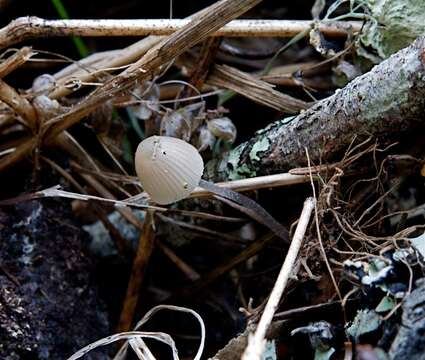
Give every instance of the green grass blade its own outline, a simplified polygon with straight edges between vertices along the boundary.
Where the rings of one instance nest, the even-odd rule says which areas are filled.
[[[79,37],[72,37],[72,40],[81,58],[88,56],[90,52],[89,51],[83,40]],[[51,2],[55,8],[59,16],[63,19],[69,19],[69,15],[66,9],[61,0],[51,0]]]

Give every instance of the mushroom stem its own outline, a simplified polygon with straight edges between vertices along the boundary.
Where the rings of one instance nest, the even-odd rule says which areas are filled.
[[[204,169],[204,163],[196,148],[181,139],[165,136],[153,136],[143,140],[138,146],[135,156],[135,168],[144,189],[150,196],[153,201],[161,205],[170,204],[189,197],[191,193],[198,185],[212,193],[234,202],[245,210],[246,214],[267,227],[287,243],[289,243],[289,232],[262,207],[250,198],[226,188],[221,187],[201,179]]]
[[[266,210],[260,205],[256,202],[250,198],[244,195],[234,191],[227,188],[221,187],[214,184],[205,180],[201,179],[199,183],[199,186],[215,194],[235,202],[254,211],[257,215],[255,219],[275,233],[279,237],[287,243],[289,243],[289,234],[287,229],[282,225]]]

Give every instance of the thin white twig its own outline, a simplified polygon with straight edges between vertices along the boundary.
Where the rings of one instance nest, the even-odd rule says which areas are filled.
[[[248,344],[242,356],[242,360],[259,360],[264,350],[266,339],[265,339],[267,330],[271,323],[274,315],[278,307],[281,297],[291,275],[300,249],[313,210],[315,206],[315,200],[312,198],[307,198],[304,205],[298,224],[287,254],[273,289],[271,293],[255,332],[248,337]]]
[[[189,23],[191,19],[80,19],[48,20],[32,16],[18,18],[0,30],[0,48],[10,46],[17,42],[39,37],[64,36],[88,36],[92,37],[107,36],[134,36],[157,35],[169,35],[182,28]],[[309,20],[265,20],[234,20],[227,24],[211,36],[242,37],[292,37],[311,28],[317,23],[320,31],[327,36],[340,37],[346,36],[350,32],[360,32],[362,21],[325,21],[317,22]]]
[[[239,192],[246,191],[255,190],[285,186],[288,186],[296,184],[306,183],[310,181],[310,178],[306,175],[296,175],[288,173],[282,173],[278,174],[249,178],[217,183],[215,185],[235,191]],[[196,187],[189,197],[205,197],[212,196],[211,192],[201,187]],[[129,202],[136,202],[142,199],[148,199],[149,195],[144,192],[127,199],[125,200]],[[134,179],[129,183],[139,183],[138,179],[132,177],[129,179]]]

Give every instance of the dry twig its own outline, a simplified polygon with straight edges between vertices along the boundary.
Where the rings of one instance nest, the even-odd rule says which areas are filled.
[[[31,103],[27,99],[22,96],[13,88],[4,81],[0,79],[0,100],[8,105],[22,118],[22,122],[29,127],[34,131],[36,130],[37,122],[37,115],[35,110]]]
[[[305,202],[297,227],[284,262],[275,284],[255,332],[248,337],[248,344],[242,357],[242,360],[256,360],[260,359],[264,349],[266,341],[265,337],[268,329],[272,321],[279,304],[281,297],[294,268],[295,263],[310,219],[311,214],[315,206],[315,200],[312,198],[308,198]]]
[[[35,54],[30,47],[24,47],[17,51],[12,55],[7,58],[0,63],[0,78],[2,78],[9,74],[22,65],[27,61]]]
[[[118,326],[118,331],[128,331],[131,327],[135,311],[139,298],[139,294],[149,260],[154,248],[155,240],[155,233],[152,227],[153,225],[154,212],[150,210],[147,210],[142,231],[139,239],[139,243],[135,258],[133,262],[133,265],[121,314]]]
[[[130,89],[137,81],[142,82],[147,80],[160,70],[163,65],[167,64],[175,58],[219,29],[231,20],[245,12],[260,2],[262,0],[221,0],[193,16],[188,24],[170,36],[164,39],[157,45],[148,51],[142,58],[120,74],[108,81],[75,106],[67,113],[55,117],[45,126],[43,139],[45,143],[51,142],[62,132],[81,120],[85,116],[118,94]],[[37,144],[34,139],[28,143],[24,143],[17,148],[15,152],[0,159],[0,171],[26,156]]]
[[[273,86],[267,83],[239,70],[226,65],[216,65],[213,70],[207,81],[208,84],[222,88],[229,89],[241,94],[254,101],[265,105],[280,111],[293,114],[308,108],[309,104],[303,101],[282,93],[273,89]]]
[[[116,20],[108,19],[86,20],[47,20],[32,16],[33,17],[23,17],[16,19],[0,30],[0,48],[4,48],[25,40],[44,37],[63,36],[132,36],[155,35],[168,35],[180,30],[189,24],[190,20],[186,19],[148,19],[132,20],[122,19]],[[212,36],[233,36],[240,37],[244,36],[269,37],[291,37],[309,29],[314,25],[314,21],[300,20],[236,20],[211,33]],[[319,28],[325,35],[337,37],[345,36],[350,32],[358,32],[361,28],[361,22],[319,22]]]

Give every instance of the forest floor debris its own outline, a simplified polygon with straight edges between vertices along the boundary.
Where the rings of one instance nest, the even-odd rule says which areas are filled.
[[[183,19],[155,20],[157,10],[165,17],[159,1],[141,9],[137,2],[125,1],[108,9],[98,0],[95,13],[72,2],[66,4],[76,19],[67,19],[65,5],[54,2],[64,20],[48,20],[57,16],[28,4],[30,18],[4,0],[5,23],[0,31],[0,97],[0,238],[0,357],[7,359],[76,359],[84,356],[95,359],[155,358],[272,359],[425,359],[424,329],[425,167],[423,124],[425,109],[425,6],[422,1],[368,0],[309,1],[307,7],[254,0],[211,0],[203,10],[198,2],[168,3]],[[177,137],[194,145],[207,165],[199,185],[186,200],[159,207],[142,188],[134,170],[134,152],[140,141],[153,135]],[[264,214],[285,234],[282,239],[267,230]],[[96,250],[83,229],[95,229]],[[131,18],[142,12],[148,19],[120,21],[111,18]],[[137,41],[125,37],[139,32],[150,35]],[[244,192],[246,201],[240,201],[232,191]],[[103,347],[119,341],[122,349]],[[165,175],[156,181],[170,187]],[[56,39],[47,35],[80,37]],[[186,164],[179,164],[184,176]]]

